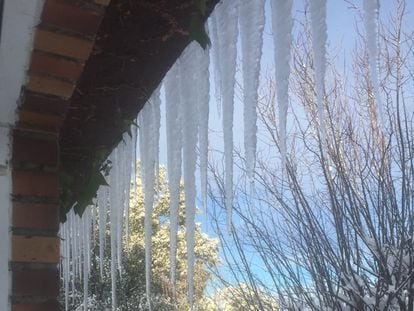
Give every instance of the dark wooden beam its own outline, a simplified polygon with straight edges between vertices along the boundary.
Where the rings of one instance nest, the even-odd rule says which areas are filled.
[[[66,210],[83,194],[86,185],[97,167],[121,140],[122,136],[160,82],[190,41],[190,19],[196,8],[192,0],[113,0],[108,7],[98,32],[92,54],[86,63],[85,68],[73,95],[61,134],[60,145],[61,173],[70,177],[65,190],[69,190],[71,198],[65,205]],[[217,0],[208,0],[208,14],[213,10]]]

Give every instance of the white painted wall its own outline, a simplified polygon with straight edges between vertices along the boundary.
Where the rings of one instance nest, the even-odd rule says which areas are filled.
[[[32,47],[33,37],[36,26],[39,22],[40,13],[43,6],[43,0],[5,0],[4,5],[3,18],[3,22],[1,30],[0,53],[0,310],[10,310],[8,299],[10,287],[8,264],[10,253],[10,230],[11,202],[10,198],[11,186],[11,173],[9,165],[10,147],[10,131],[14,126],[16,118],[16,110],[19,100],[21,88],[25,81],[26,72]]]

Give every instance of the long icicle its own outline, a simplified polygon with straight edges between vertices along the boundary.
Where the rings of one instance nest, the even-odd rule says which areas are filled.
[[[220,75],[221,69],[221,63],[220,58],[221,54],[220,49],[220,39],[218,33],[217,10],[213,12],[208,20],[208,24],[209,34],[211,37],[212,43],[212,47],[211,51],[213,60],[214,86],[214,93],[217,104],[217,110],[219,115],[221,115],[221,106],[222,86],[221,73]]]
[[[290,66],[290,61],[292,38],[293,21],[292,16],[292,0],[272,0],[272,23],[274,47],[276,86],[279,115],[279,135],[282,169],[284,169],[286,160],[287,144],[286,130],[287,126],[287,116],[289,101],[289,88]]]
[[[198,65],[194,68],[195,72],[195,82],[197,86],[197,101],[199,106],[198,111],[199,133],[199,150],[200,172],[200,180],[201,196],[204,210],[207,211],[207,180],[208,158],[208,150],[209,116],[210,84],[209,80],[210,76],[209,71],[209,50],[199,50],[197,54],[197,61]]]
[[[175,64],[167,75],[165,82],[166,112],[166,123],[167,153],[168,181],[170,196],[170,279],[172,286],[174,297],[176,293],[176,266],[177,244],[177,239],[179,219],[179,211],[180,191],[182,152],[182,121],[180,117],[181,102],[180,95],[181,90],[180,85],[180,60]]]
[[[99,235],[99,254],[100,262],[99,264],[101,281],[103,278],[104,253],[104,252],[106,228],[106,221],[107,217],[106,216],[108,200],[108,196],[107,195],[108,191],[107,187],[101,187],[98,192],[98,209],[99,213],[98,217]]]
[[[233,193],[233,125],[234,103],[234,94],[236,67],[238,27],[237,28],[238,14],[237,1],[224,1],[216,8],[218,16],[219,28],[218,30],[221,37],[219,41],[220,61],[221,69],[220,71],[222,83],[221,87],[223,103],[223,119],[224,152],[225,164],[225,204],[227,212],[227,227],[229,231],[232,230],[232,215]]]
[[[194,272],[195,254],[194,249],[195,245],[194,241],[195,233],[195,215],[196,207],[195,203],[196,195],[195,175],[197,152],[196,154],[197,136],[197,125],[198,121],[196,117],[197,113],[197,88],[194,84],[194,67],[197,66],[197,53],[201,48],[197,43],[193,42],[189,46],[182,57],[182,64],[180,73],[183,93],[182,94],[182,103],[181,107],[183,124],[183,159],[186,217],[185,223],[186,227],[187,257],[187,267],[188,297],[191,309],[193,311],[194,297]]]
[[[257,113],[256,109],[257,105],[260,70],[260,66],[262,54],[263,32],[265,20],[264,5],[264,0],[246,0],[239,3],[239,12],[240,16],[239,20],[242,51],[243,77],[244,113],[244,141],[247,175],[250,181],[253,181],[257,143]]]
[[[89,270],[90,258],[89,254],[90,250],[90,232],[91,226],[90,222],[91,218],[90,212],[91,207],[90,206],[86,208],[82,217],[82,223],[81,223],[83,234],[81,238],[82,239],[83,269],[83,296],[84,300],[83,303],[84,311],[88,311],[88,298],[89,276]]]
[[[154,138],[154,134],[156,133],[155,124],[160,124],[155,120],[156,112],[155,114],[153,105],[159,105],[160,101],[159,88],[154,93],[149,101],[142,110],[139,117],[140,129],[140,145],[142,168],[142,177],[144,188],[145,224],[145,257],[146,293],[148,301],[148,306],[150,310],[152,309],[151,304],[151,272],[152,250],[152,215],[154,199],[155,173],[155,166],[156,162],[155,152],[158,148],[154,145],[158,142],[158,138]]]
[[[311,21],[312,41],[314,62],[315,80],[316,87],[317,107],[322,144],[323,146],[325,143],[326,133],[324,121],[324,105],[325,85],[326,63],[326,48],[327,36],[326,13],[326,0],[314,0],[310,2],[310,13]]]
[[[110,268],[111,272],[111,282],[112,304],[112,311],[115,311],[117,308],[116,290],[117,276],[117,235],[118,229],[117,227],[118,223],[117,219],[118,213],[117,208],[119,203],[118,196],[117,188],[118,180],[116,169],[111,171],[110,178],[110,230],[111,262]],[[116,150],[114,150],[111,155],[111,159],[112,163],[117,163],[118,159],[117,160]]]

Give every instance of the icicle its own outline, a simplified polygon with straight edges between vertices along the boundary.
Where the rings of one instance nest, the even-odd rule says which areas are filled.
[[[256,109],[258,97],[258,93],[260,69],[260,62],[262,53],[263,33],[265,19],[264,10],[264,0],[247,0],[240,1],[239,8],[240,19],[239,17],[242,52],[243,77],[244,113],[244,140],[247,175],[252,182],[254,173],[257,138],[256,140],[257,129],[257,114]]]
[[[221,113],[221,73],[220,75],[221,68],[220,55],[221,57],[220,46],[220,39],[218,35],[217,15],[217,11],[213,12],[208,21],[209,34],[210,34],[212,42],[212,46],[211,50],[213,58],[214,71],[214,83],[215,97],[217,104],[217,109],[219,116]]]
[[[124,174],[125,184],[125,189],[124,194],[125,192],[124,208],[125,230],[125,238],[126,244],[128,247],[129,235],[129,222],[130,198],[131,184],[132,172],[133,166],[133,153],[135,153],[135,147],[134,139],[136,139],[135,134],[134,128],[131,128],[131,137],[128,137],[128,142],[125,148],[125,164],[126,162]]]
[[[105,242],[106,226],[106,221],[107,217],[106,216],[108,200],[108,190],[106,187],[102,187],[99,189],[98,196],[98,209],[99,215],[98,215],[99,237],[99,254],[100,261],[99,263],[101,281],[103,278],[104,253]]]
[[[158,187],[159,181],[159,141],[160,133],[161,115],[160,108],[161,104],[160,93],[161,84],[154,92],[154,94],[152,98],[152,102],[153,128],[153,132],[154,146],[155,168],[155,174],[157,187]]]
[[[188,298],[192,311],[194,299],[194,270],[195,256],[194,252],[195,220],[195,214],[196,208],[195,201],[196,197],[195,176],[197,154],[196,151],[198,127],[198,120],[193,116],[197,116],[197,93],[199,89],[197,84],[194,85],[194,69],[197,65],[197,53],[200,53],[201,48],[197,43],[193,42],[187,48],[182,58],[182,65],[180,69],[182,96],[182,110],[181,108],[183,127],[183,164],[185,197],[186,215],[185,223],[186,227],[187,255],[187,266]]]
[[[282,168],[285,169],[286,151],[286,144],[287,110],[288,112],[289,94],[290,58],[292,37],[293,20],[292,19],[292,0],[272,0],[272,23],[275,52],[275,66],[276,84],[277,98],[279,110],[279,135],[282,164]]]
[[[319,122],[322,144],[324,143],[326,136],[324,121],[324,101],[325,89],[326,57],[327,25],[326,27],[326,0],[314,0],[310,2],[310,12],[311,20],[312,40],[314,61],[315,79],[317,103],[317,107]]]
[[[72,229],[73,235],[71,243],[72,243],[72,251],[73,263],[72,261],[73,268],[73,272],[74,278],[78,275],[77,272],[78,272],[77,265],[78,261],[77,260],[78,256],[77,241],[78,243],[77,236],[77,224],[74,215],[70,215],[72,219],[71,224],[72,222]]]
[[[128,200],[127,202],[125,215],[126,219],[125,223],[126,227],[125,229],[126,235],[126,242],[127,248],[129,245],[129,224],[130,206],[130,202],[129,198],[131,190],[131,186],[134,191],[135,191],[136,183],[137,157],[136,155],[137,149],[138,131],[138,127],[134,124],[131,133],[132,131],[132,140],[130,160],[131,164],[130,181],[128,185],[129,186],[128,191]],[[135,120],[135,124],[137,124],[138,120]]]
[[[89,206],[85,211],[82,217],[82,227],[83,233],[82,237],[82,241],[83,267],[83,293],[84,301],[83,303],[84,307],[84,311],[88,311],[88,288],[89,284],[90,260],[90,238],[91,220],[91,216],[90,214],[91,210]]]
[[[63,278],[64,286],[64,292],[65,310],[68,311],[69,307],[69,282],[70,278],[69,269],[70,262],[69,253],[70,238],[69,233],[69,227],[67,223],[66,224],[62,226],[62,234],[63,242],[62,240],[63,252],[62,254],[63,258],[61,259],[62,265]]]
[[[197,65],[194,69],[195,73],[194,81],[198,91],[197,94],[198,98],[197,101],[199,105],[198,112],[199,134],[200,174],[200,178],[201,196],[204,210],[207,211],[207,182],[208,148],[208,140],[209,108],[209,101],[210,97],[209,92],[210,88],[209,77],[210,79],[209,70],[209,55],[208,51],[199,49],[197,55]]]
[[[125,137],[124,140],[116,149],[116,162],[113,168],[115,168],[114,172],[117,176],[117,180],[116,189],[117,195],[116,212],[117,214],[116,219],[117,223],[116,230],[116,234],[117,266],[118,271],[121,278],[122,272],[122,250],[123,216],[124,211],[125,191],[125,177],[123,173],[123,169],[125,166],[124,157],[125,141]]]
[[[165,82],[166,110],[166,123],[167,153],[168,181],[170,196],[170,276],[174,297],[175,295],[176,271],[177,237],[179,218],[180,184],[181,174],[182,133],[182,121],[180,117],[181,102],[180,97],[180,86],[179,88],[180,78],[179,71],[180,61],[178,61],[171,69],[167,75]]]
[[[117,210],[119,201],[118,198],[118,192],[116,188],[118,181],[118,177],[115,171],[111,171],[110,178],[110,218],[110,230],[111,262],[111,282],[112,304],[112,310],[115,311],[117,307],[116,294],[116,287],[117,275],[116,271],[117,267],[117,241],[118,223],[117,219],[118,215]],[[113,164],[117,163],[116,151],[111,154],[111,160]]]
[[[154,199],[155,171],[156,157],[155,153],[158,148],[156,145],[159,138],[154,138],[154,134],[160,130],[154,127],[160,125],[156,121],[154,117],[157,113],[153,111],[159,108],[153,106],[160,104],[160,99],[159,88],[154,93],[149,101],[142,110],[139,117],[140,131],[140,145],[142,169],[142,176],[144,192],[145,218],[145,259],[146,281],[146,289],[149,309],[151,310],[151,259],[152,247],[151,243],[152,233],[152,214]]]
[[[378,26],[379,4],[379,0],[364,0],[363,3],[364,19],[364,23],[366,36],[367,46],[369,65],[370,77],[373,89],[373,94],[375,101],[377,105],[377,115],[378,121],[383,121],[383,109],[382,104],[379,93],[378,68]]]
[[[223,124],[224,146],[225,168],[225,204],[227,212],[227,227],[231,231],[232,223],[233,185],[233,123],[234,101],[234,93],[236,66],[238,29],[237,26],[237,1],[224,1],[216,8],[218,16],[220,40],[220,56],[221,68],[220,72],[222,81],[222,86],[221,86],[223,102]]]

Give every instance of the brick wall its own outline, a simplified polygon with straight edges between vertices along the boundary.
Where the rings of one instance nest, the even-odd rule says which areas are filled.
[[[12,219],[12,251],[10,267],[12,274],[12,288],[11,295],[12,311],[50,311],[59,310],[57,298],[59,293],[59,277],[58,264],[60,259],[59,216],[59,185],[58,181],[59,157],[59,132],[65,118],[71,96],[82,73],[85,63],[93,49],[94,37],[99,27],[106,6],[110,0],[45,0],[40,24],[36,31],[32,56],[28,73],[28,81],[22,96],[22,102],[18,114],[18,122],[13,132],[12,165],[12,198],[13,202]]]

